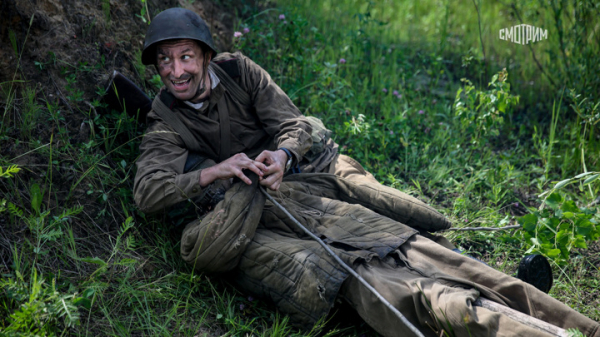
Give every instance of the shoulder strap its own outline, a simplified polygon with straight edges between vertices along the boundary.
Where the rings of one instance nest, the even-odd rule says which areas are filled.
[[[178,133],[184,142],[187,148],[193,151],[197,152],[201,151],[197,141],[191,133],[188,127],[186,127],[178,116],[168,107],[164,104],[160,97],[162,94],[156,99],[155,99],[152,105],[152,109],[170,126]]]
[[[250,95],[235,82],[229,75],[226,71],[216,64],[212,63],[208,67],[215,73],[226,89],[228,91],[243,105],[248,106],[252,105],[252,101]]]
[[[217,64],[211,63],[209,67],[217,76],[227,91],[244,106],[250,106],[252,102],[250,95],[237,84],[231,77],[226,70],[222,68]],[[221,141],[220,156],[219,160],[222,161],[230,157],[230,123],[229,116],[223,96],[216,105],[219,111]],[[239,75],[239,68],[237,72]]]
[[[221,97],[218,102],[217,106],[219,114],[220,138],[220,142],[219,163],[229,158],[231,150],[230,147],[230,142],[231,136],[230,131],[230,124],[229,113],[227,112],[226,105],[224,97]]]
[[[238,58],[233,57],[228,59],[216,61],[215,59],[214,63],[216,64],[221,68],[233,79],[235,79],[241,76],[240,69],[238,61]]]

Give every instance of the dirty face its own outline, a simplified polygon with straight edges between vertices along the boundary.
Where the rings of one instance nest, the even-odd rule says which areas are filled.
[[[208,81],[208,75],[205,70],[205,66],[210,60],[210,55],[206,61],[203,52],[198,43],[192,40],[176,40],[163,42],[157,46],[157,68],[163,82],[167,88],[177,99],[184,100],[197,100],[206,96],[205,88]]]

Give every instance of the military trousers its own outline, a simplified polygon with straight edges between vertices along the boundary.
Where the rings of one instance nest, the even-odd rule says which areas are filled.
[[[420,235],[416,235],[383,260],[376,259],[355,266],[355,270],[426,336],[446,335],[442,330],[452,336],[550,336],[535,329],[513,320],[504,315],[473,305],[474,300],[481,296],[564,329],[577,328],[587,337],[600,337],[600,325],[566,305],[528,284],[494,269],[480,262],[452,251]],[[383,336],[413,336],[411,332],[383,303],[355,278],[351,276],[344,282],[339,296],[349,303],[369,325]]]

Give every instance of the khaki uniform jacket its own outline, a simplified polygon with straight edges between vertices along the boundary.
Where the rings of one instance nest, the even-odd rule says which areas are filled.
[[[237,58],[240,76],[234,79],[251,97],[253,104],[250,108],[238,102],[234,95],[227,91],[221,81],[212,91],[208,102],[208,109],[199,112],[178,101],[167,102],[170,106],[166,107],[158,94],[153,103],[153,110],[147,115],[148,127],[140,147],[140,156],[136,163],[137,169],[134,185],[134,198],[139,208],[145,212],[156,212],[182,201],[202,195],[204,190],[199,184],[200,170],[184,173],[184,167],[189,152],[186,148],[183,139],[154,111],[158,108],[169,108],[177,114],[188,128],[202,149],[200,155],[219,162],[220,150],[220,123],[217,102],[224,98],[230,121],[230,154],[244,153],[253,159],[264,150],[273,150],[284,147],[290,150],[296,162],[300,162],[304,154],[309,150],[313,143],[310,124],[288,97],[271,78],[267,72],[248,58],[239,53],[221,53],[213,60],[217,62]],[[330,148],[335,144],[331,141],[328,151],[323,151],[329,154],[325,161],[332,159],[335,154]]]

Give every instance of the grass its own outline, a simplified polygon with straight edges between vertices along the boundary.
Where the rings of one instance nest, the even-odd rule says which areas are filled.
[[[575,7],[569,2],[530,2],[515,9],[512,4],[479,2],[475,5],[448,1],[369,2],[337,1],[280,2],[276,8],[252,12],[237,24],[251,30],[233,43],[269,72],[305,114],[318,116],[332,129],[342,152],[354,157],[383,182],[427,201],[448,216],[457,227],[500,226],[517,223],[522,216],[544,207],[542,193],[552,190],[581,207],[597,210],[598,180],[585,182],[592,174],[560,187],[557,183],[588,171],[598,171],[598,103],[596,79],[598,41],[588,24],[571,29],[573,20],[598,10],[586,1]],[[180,229],[173,229],[164,216],[146,216],[135,209],[131,194],[134,166],[143,129],[124,113],[94,114],[103,109],[101,102],[88,99],[81,86],[82,75],[106,70],[104,63],[91,65],[57,59],[37,66],[61,71],[65,91],[54,97],[27,82],[25,72],[18,66],[14,79],[2,83],[2,120],[0,147],[9,155],[0,156],[0,168],[18,165],[22,170],[0,178],[1,273],[0,328],[6,334],[25,332],[52,335],[161,335],[294,336],[319,334],[319,326],[303,335],[264,301],[251,298],[214,276],[197,274],[179,258]],[[566,262],[554,258],[555,284],[550,294],[598,322],[598,268],[600,260],[598,241],[588,240],[586,248],[570,247]],[[524,230],[505,232],[450,232],[445,235],[463,249],[508,274],[515,273],[519,260],[532,245]],[[498,29],[520,23],[520,18],[533,25],[549,29],[548,39],[530,47],[497,40]],[[343,336],[376,335],[360,324],[346,327],[323,323],[321,334]],[[551,214],[565,224],[574,223],[562,213]],[[102,2],[105,17],[110,19],[110,6]],[[13,49],[22,51],[32,47],[25,44]]]

